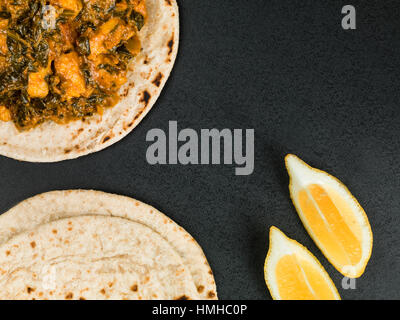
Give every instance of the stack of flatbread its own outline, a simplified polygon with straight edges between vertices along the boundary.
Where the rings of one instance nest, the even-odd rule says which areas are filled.
[[[195,240],[180,226],[154,208],[131,198],[95,191],[74,190],[45,193],[24,201],[4,214],[0,216],[0,299],[212,299],[217,299],[215,283],[210,267],[202,250]]]

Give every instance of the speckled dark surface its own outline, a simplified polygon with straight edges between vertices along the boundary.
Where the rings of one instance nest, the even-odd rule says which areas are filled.
[[[341,8],[348,2],[336,1],[252,0],[242,9],[238,0],[181,0],[181,40],[179,56],[173,73],[156,106],[135,131],[122,141],[104,151],[76,160],[52,164],[31,164],[0,157],[0,213],[5,211],[20,201],[39,193],[56,189],[89,188],[131,196],[157,207],[187,229],[201,244],[215,273],[220,299],[270,299],[263,277],[263,265],[268,246],[268,228],[275,224],[291,237],[305,245],[316,255],[332,277],[344,299],[387,299],[400,298],[400,114],[399,110],[400,28],[400,4],[396,1],[351,1],[357,8],[357,31],[343,31],[341,27]],[[358,280],[356,290],[342,290],[340,276],[317,249],[301,224],[289,197],[287,176],[282,158],[289,152],[297,154],[312,165],[326,170],[343,181],[362,204],[369,217],[374,235],[373,253],[364,275]],[[145,160],[147,131],[153,128],[168,129],[168,120],[177,120],[180,128],[254,128],[256,133],[256,163],[253,175],[246,177],[234,176],[233,166],[149,166]]]

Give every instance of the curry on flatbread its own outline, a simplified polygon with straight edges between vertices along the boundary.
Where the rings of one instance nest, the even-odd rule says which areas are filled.
[[[100,150],[121,139],[135,127],[153,105],[170,73],[176,56],[179,37],[179,23],[177,3],[173,0],[0,0],[0,154],[27,161],[50,162],[73,158]]]

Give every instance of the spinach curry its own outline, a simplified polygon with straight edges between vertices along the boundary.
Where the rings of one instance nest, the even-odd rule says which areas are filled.
[[[127,70],[129,62],[140,52],[141,47],[138,35],[146,20],[145,0],[0,0],[0,121],[13,121],[19,130],[28,130],[48,120],[54,121],[61,124],[91,116],[96,113],[102,113],[104,108],[115,105],[118,101],[118,92],[121,86],[127,82]]]

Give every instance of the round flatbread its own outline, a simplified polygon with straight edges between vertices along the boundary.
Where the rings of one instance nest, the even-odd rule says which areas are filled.
[[[20,298],[113,299],[217,299],[215,282],[210,267],[202,250],[195,240],[181,227],[154,208],[131,198],[95,191],[73,190],[49,192],[24,201],[4,214],[0,216],[0,283],[3,289],[0,298],[7,299]]]
[[[67,124],[58,124],[52,121],[48,121],[28,131],[18,131],[12,121],[4,122],[0,120],[0,154],[9,157],[24,161],[39,162],[53,162],[71,159],[99,151],[119,141],[134,129],[150,110],[159,96],[172,70],[178,49],[179,37],[179,14],[176,0],[145,0],[148,14],[146,23],[139,33],[139,37],[142,45],[142,50],[132,63],[127,75],[128,81],[120,90],[121,99],[118,104],[111,108],[106,108],[102,115],[97,114],[83,120],[74,121]]]

